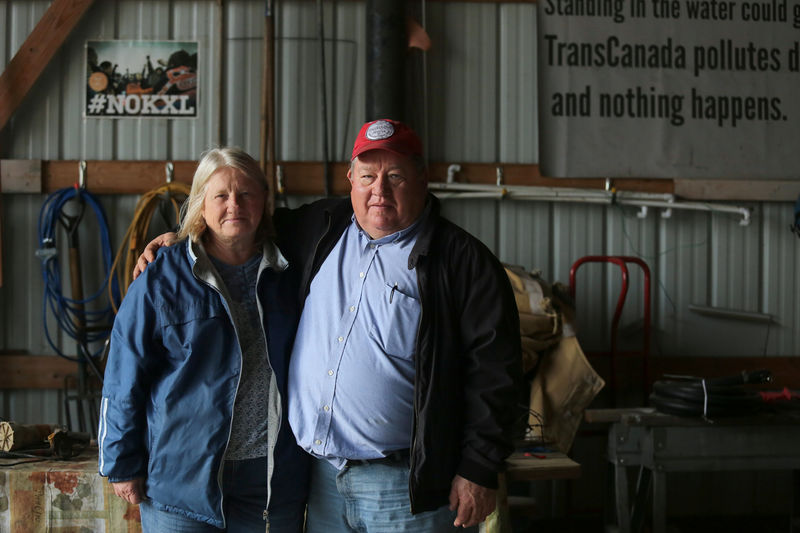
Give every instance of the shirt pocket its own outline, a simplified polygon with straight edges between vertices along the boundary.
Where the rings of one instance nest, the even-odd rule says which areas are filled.
[[[222,302],[217,298],[209,296],[204,298],[176,305],[164,305],[159,310],[159,317],[162,330],[163,342],[167,352],[167,356],[172,359],[186,359],[195,351],[212,351],[219,348],[221,338],[226,336],[224,332],[224,324],[229,322],[228,315]]]
[[[407,359],[413,359],[420,312],[420,304],[417,299],[404,293],[394,285],[386,284],[381,299],[375,309],[374,321],[370,329],[370,336],[374,339],[387,355]]]

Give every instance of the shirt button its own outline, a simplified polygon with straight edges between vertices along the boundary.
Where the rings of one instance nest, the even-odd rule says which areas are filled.
[[[349,308],[350,312],[354,312],[355,310],[355,306],[350,306]]]
[[[327,405],[326,404],[323,408],[323,410],[327,412],[328,411],[330,410],[330,407]]]
[[[334,371],[331,369],[329,369],[328,372],[327,372],[329,376],[333,376],[334,375]]]
[[[316,445],[320,445],[321,444],[321,440],[317,439],[314,441]]]
[[[365,272],[360,272],[359,275],[360,278],[363,278],[365,274],[363,273]]]
[[[370,248],[373,249],[377,246],[374,244],[370,244]]]
[[[343,342],[344,339],[341,335],[340,337],[339,335],[338,340],[340,343]]]

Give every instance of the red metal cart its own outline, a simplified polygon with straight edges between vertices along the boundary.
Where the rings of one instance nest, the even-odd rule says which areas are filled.
[[[610,374],[608,381],[608,385],[612,395],[612,401],[616,406],[618,361],[618,357],[632,357],[641,359],[642,369],[641,379],[643,398],[645,402],[648,395],[648,381],[649,373],[648,364],[650,344],[651,313],[650,270],[647,264],[640,258],[631,256],[584,256],[573,263],[569,273],[569,284],[571,297],[575,300],[576,290],[576,275],[578,268],[587,263],[609,263],[617,265],[621,272],[622,284],[615,311],[611,322],[610,339],[610,351],[588,351],[587,356],[600,356],[609,358]],[[644,277],[644,307],[643,342],[641,350],[625,351],[620,351],[618,345],[618,334],[619,324],[629,288],[629,275],[628,266],[629,262],[638,265],[642,270]]]

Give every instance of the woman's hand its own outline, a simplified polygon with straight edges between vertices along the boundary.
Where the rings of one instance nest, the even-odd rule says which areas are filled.
[[[144,487],[144,478],[136,478],[131,480],[111,483],[113,489],[116,495],[132,504],[138,504],[146,498]]]
[[[146,269],[147,265],[155,260],[157,250],[163,246],[169,247],[177,242],[177,233],[169,232],[160,235],[155,238],[147,245],[142,253],[138,258],[137,263],[133,271],[133,278],[134,280]]]

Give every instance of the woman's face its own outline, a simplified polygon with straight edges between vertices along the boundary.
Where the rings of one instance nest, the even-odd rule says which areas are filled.
[[[265,190],[263,186],[237,169],[225,167],[212,174],[207,184],[202,213],[208,229],[218,241],[225,243],[252,243],[265,210]]]

